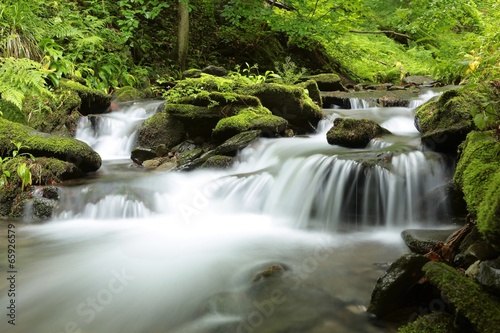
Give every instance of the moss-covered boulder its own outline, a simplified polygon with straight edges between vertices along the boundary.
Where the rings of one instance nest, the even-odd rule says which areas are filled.
[[[483,291],[479,285],[472,280],[458,273],[454,268],[443,263],[435,262],[428,262],[423,268],[426,274],[427,279],[440,290],[442,297],[452,304],[455,315],[463,316],[470,322],[476,332],[487,333],[497,333],[500,326],[500,303],[498,299]]]
[[[102,92],[98,90],[87,87],[77,82],[69,80],[62,80],[60,84],[62,88],[68,89],[77,93],[81,100],[81,103],[79,107],[79,112],[83,115],[94,114],[98,114],[106,112],[110,106],[111,102],[111,96]]]
[[[457,147],[465,138],[467,133],[474,129],[474,123],[470,112],[472,108],[477,107],[480,102],[480,95],[470,88],[465,88],[458,90],[449,90],[445,92],[437,98],[432,99],[418,108],[415,115],[415,127],[423,134],[422,142],[431,149],[444,152],[455,152]]]
[[[141,147],[148,148],[156,151],[159,147],[164,146],[171,148],[183,141],[186,135],[183,123],[170,115],[166,112],[158,112],[143,122],[138,132],[137,145]]]
[[[338,145],[351,148],[363,148],[374,138],[386,134],[390,134],[390,132],[373,121],[365,119],[339,118],[334,120],[334,125],[327,133],[327,140],[330,145]]]
[[[237,115],[221,119],[217,124],[212,135],[215,140],[220,141],[226,140],[235,135],[246,131],[255,130],[261,130],[263,136],[274,137],[285,130],[287,126],[287,121],[280,117],[273,115],[266,107],[251,107],[240,110]]]
[[[76,139],[60,137],[43,133],[37,132],[30,127],[8,121],[0,118],[0,156],[10,156],[11,152],[16,148],[13,142],[21,143],[28,148],[23,148],[21,152],[29,153],[36,157],[49,157],[72,163],[83,172],[92,172],[97,171],[100,167],[102,162],[100,156],[90,147],[85,143]]]
[[[20,110],[17,106],[10,102],[2,99],[0,99],[0,117],[2,117],[10,121],[23,124],[27,124],[26,117],[23,111]]]
[[[307,91],[303,87],[286,85],[280,84],[270,83],[268,84],[262,84],[250,85],[241,89],[246,93],[257,97],[261,101],[262,105],[271,111],[273,115],[278,116],[288,121],[291,126],[296,127],[299,131],[306,132],[310,132],[314,131],[318,123],[324,116],[320,106],[316,105],[308,95]]]
[[[467,138],[461,146],[461,153],[454,177],[454,181],[462,188],[469,212],[477,216],[477,223],[478,229],[490,243],[498,249],[500,249],[500,157],[500,143],[497,139],[493,131],[488,131],[484,132],[472,132],[467,135]]]
[[[324,74],[319,74],[311,76],[307,76],[302,79],[313,80],[317,83],[319,90],[324,91],[348,91],[343,85],[341,79],[337,74],[331,73],[322,73]]]

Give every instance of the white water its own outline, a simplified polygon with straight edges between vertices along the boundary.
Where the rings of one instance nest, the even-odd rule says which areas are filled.
[[[180,333],[203,332],[384,332],[388,330],[373,326],[365,313],[352,310],[366,305],[373,285],[381,272],[372,264],[394,260],[405,251],[399,236],[401,228],[432,220],[432,203],[419,201],[431,190],[445,181],[446,169],[440,155],[419,152],[415,132],[408,130],[411,110],[397,110],[393,129],[402,128],[401,135],[375,140],[363,151],[327,145],[325,137],[329,122],[323,122],[323,132],[309,138],[261,139],[240,153],[242,162],[230,170],[159,173],[146,173],[126,163],[108,161],[98,173],[100,178],[83,185],[63,187],[58,219],[46,224],[18,227],[19,268],[17,308],[18,323],[14,328],[0,321],[1,332],[79,332],[99,333],[172,332]],[[128,156],[131,145],[119,129],[88,135],[84,126],[78,137],[85,139],[108,158]],[[388,157],[387,165],[368,168],[352,160],[363,154],[388,154],[388,150],[394,151]],[[277,262],[287,269],[282,279],[274,278],[251,282],[256,273]],[[383,123],[395,118],[384,111],[366,110]],[[5,309],[7,284],[4,279],[0,284],[0,303]],[[129,126],[129,117],[115,113],[107,118],[120,119],[132,131],[138,124]],[[140,111],[142,119],[151,113]],[[125,114],[135,114],[132,107]]]

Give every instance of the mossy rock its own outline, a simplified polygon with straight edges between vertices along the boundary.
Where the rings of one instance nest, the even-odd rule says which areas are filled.
[[[465,138],[468,132],[474,129],[473,119],[470,113],[471,109],[479,105],[481,95],[469,87],[458,90],[449,90],[445,92],[437,98],[432,99],[418,108],[415,115],[415,127],[423,134],[422,142],[432,149],[437,151],[450,152],[455,152],[457,147]]]
[[[212,135],[215,140],[220,141],[225,140],[239,133],[252,130],[261,130],[263,135],[269,137],[274,137],[285,130],[287,126],[287,121],[280,117],[273,115],[266,107],[250,107],[240,111],[237,115],[221,119],[217,124]]]
[[[348,91],[343,85],[341,79],[337,74],[331,73],[324,73],[322,74],[318,74],[316,75],[303,77],[303,79],[309,80],[313,80],[317,83],[319,90],[324,91]]]
[[[146,98],[146,94],[142,91],[130,86],[126,86],[120,88],[116,90],[115,91],[112,96],[112,99],[118,102],[124,102],[129,101],[140,100]]]
[[[20,110],[17,106],[10,102],[2,99],[0,99],[0,117],[2,117],[7,120],[18,123],[27,125],[26,117],[23,111]]]
[[[182,74],[182,76],[184,79],[189,78],[200,78],[202,74],[202,71],[199,69],[187,69],[189,70],[185,70]]]
[[[49,157],[72,163],[77,167],[84,172],[92,172],[97,171],[100,167],[102,162],[100,156],[90,147],[84,142],[71,138],[66,138],[34,131],[32,128],[16,123],[11,122],[0,118],[0,156],[10,156],[15,147],[12,142],[19,142],[28,147],[21,150],[20,152],[29,153],[36,157]]]
[[[235,156],[239,150],[243,149],[256,139],[260,137],[263,131],[259,130],[251,130],[253,131],[248,131],[240,133],[228,139],[222,144],[216,148],[215,147],[214,153],[218,155],[222,155]]]
[[[142,147],[151,149],[156,151],[157,148],[164,145],[168,148],[171,148],[183,141],[186,135],[183,123],[165,112],[158,112],[143,122],[138,132],[137,145]]]
[[[73,137],[76,130],[78,121],[81,116],[79,110],[82,101],[77,92],[61,86],[55,90],[54,94],[56,97],[54,100],[44,101],[34,96],[26,101],[25,108],[30,115],[28,125],[41,132],[50,133],[62,136]],[[40,105],[45,105],[41,110]]]
[[[423,268],[429,281],[439,289],[443,298],[453,305],[455,313],[465,317],[472,325],[476,332],[487,333],[497,333],[500,326],[500,302],[494,297],[487,293],[475,282],[459,273],[452,267],[440,262],[428,262]]]
[[[416,320],[398,329],[398,333],[458,333],[459,331],[455,329],[454,320],[453,316],[445,312],[436,312],[430,314],[418,317]]]
[[[27,160],[32,176],[33,185],[45,185],[62,182],[67,180],[80,178],[84,175],[83,171],[76,166],[75,164],[54,158],[39,157],[34,160]],[[18,159],[23,162],[26,161],[25,156]],[[15,169],[15,164],[12,170],[13,172]],[[15,162],[16,158],[13,162]]]
[[[0,189],[0,216],[9,216],[11,213],[14,201],[22,192],[21,187],[16,184],[9,184]]]
[[[222,77],[226,76],[228,74],[228,70],[220,66],[210,65],[201,70],[203,73],[208,74],[215,76]]]
[[[199,148],[193,148],[195,149],[185,151],[177,155],[177,168],[181,168],[194,160],[199,157],[203,154],[203,149]]]
[[[317,84],[316,81],[312,80],[308,80],[297,85],[307,90],[309,96],[315,104],[321,107],[323,106],[321,94]]]
[[[69,80],[61,80],[61,87],[71,90],[77,93],[81,99],[81,103],[79,107],[79,110],[82,115],[94,114],[98,114],[103,113],[107,111],[111,104],[111,96],[102,92],[98,90],[87,87],[77,82]]]
[[[230,167],[234,164],[237,159],[236,157],[219,155],[215,155],[207,159],[201,166],[202,169],[225,169]]]
[[[339,118],[334,120],[334,125],[327,133],[327,140],[330,145],[338,145],[351,148],[364,148],[370,141],[372,139],[381,135],[390,134],[390,132],[373,121],[365,119]]]
[[[496,138],[493,131],[488,131],[484,132],[472,132],[468,134],[466,140],[461,146],[462,150],[453,180],[460,186],[463,191],[468,210],[473,214],[477,215],[477,223],[478,229],[484,236],[495,248],[500,249],[500,193],[499,189],[500,179],[500,143]]]
[[[320,106],[316,105],[308,95],[307,91],[303,87],[271,83],[250,85],[241,89],[246,93],[255,96],[260,99],[262,105],[270,110],[274,116],[278,116],[288,121],[289,124],[305,132],[313,132],[318,123],[324,116]]]
[[[495,249],[500,250],[500,170],[498,170],[490,179],[488,186],[484,195],[484,199],[480,204],[477,219],[477,225],[479,230]]]

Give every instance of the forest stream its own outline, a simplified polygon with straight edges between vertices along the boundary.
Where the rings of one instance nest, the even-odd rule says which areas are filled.
[[[352,102],[357,109],[324,109],[329,118],[320,121],[316,135],[276,139],[260,138],[239,153],[240,161],[230,169],[158,172],[145,170],[129,160],[138,124],[156,111],[160,101],[125,103],[119,111],[106,114],[93,121],[83,117],[75,137],[86,142],[100,154],[104,162],[102,168],[89,179],[64,182],[55,218],[46,223],[17,223],[18,325],[9,328],[9,332],[30,333],[122,333],[285,332],[318,333],[323,332],[350,333],[393,332],[394,328],[382,325],[366,312],[373,286],[388,264],[408,251],[399,234],[406,228],[448,228],[437,216],[447,206],[429,194],[451,177],[453,163],[438,153],[422,150],[419,133],[414,126],[414,108],[433,95],[431,91],[405,107],[379,108]],[[371,118],[394,134],[373,140],[365,149],[350,149],[328,144],[325,136],[335,117]],[[0,302],[5,309],[8,300],[2,292]],[[2,280],[0,289],[6,288],[8,281]],[[4,258],[6,249],[2,247],[0,254]]]

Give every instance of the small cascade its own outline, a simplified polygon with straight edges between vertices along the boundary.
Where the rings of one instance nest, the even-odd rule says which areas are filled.
[[[420,222],[431,217],[438,207],[423,198],[446,179],[446,162],[440,155],[415,151],[404,152],[397,154],[382,150],[392,145],[385,142],[374,142],[371,146],[374,150],[373,154],[339,152],[335,155],[317,154],[306,156],[297,156],[281,160],[280,154],[272,144],[264,144],[261,161],[248,161],[267,170],[258,174],[245,173],[245,163],[240,166],[242,173],[228,178],[215,193],[215,199],[224,200],[226,206],[236,205],[240,210],[264,212],[277,218],[293,219],[296,227],[302,228],[317,227],[334,231],[344,228],[361,228],[371,226],[402,226]],[[266,167],[265,152],[271,150],[278,160],[270,166]],[[300,138],[292,144],[300,152]]]
[[[160,101],[148,101],[146,102],[139,102],[125,105],[118,111],[100,115],[92,115],[80,118],[76,131],[76,138],[87,143],[100,155],[103,160],[120,159],[129,158],[131,151],[136,140],[136,131],[139,125],[145,120],[157,112],[157,108],[164,102]]]
[[[351,109],[367,109],[374,106],[370,102],[363,99],[357,98],[349,98],[350,106]]]

